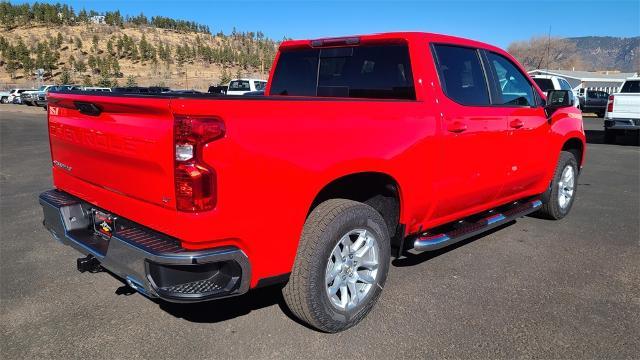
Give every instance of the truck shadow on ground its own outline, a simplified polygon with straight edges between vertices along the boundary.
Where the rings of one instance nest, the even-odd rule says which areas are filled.
[[[230,298],[214,300],[207,302],[187,304],[174,303],[153,299],[161,309],[174,316],[191,322],[202,323],[217,323],[246,315],[255,310],[277,305],[285,315],[297,323],[310,329],[308,325],[298,320],[287,307],[281,292],[283,285],[273,285],[267,287],[251,290],[246,294]],[[392,261],[392,266],[399,267],[413,266],[447,253],[472,242],[481,239],[516,223],[516,221],[512,221],[486,232],[461,241],[439,250],[417,254],[407,254],[403,257]]]
[[[640,135],[617,135],[615,144],[607,144],[613,146],[617,145],[626,146],[636,146],[640,145]],[[604,130],[585,130],[586,139],[588,144],[606,144],[604,140]]]
[[[279,304],[284,304],[284,300],[281,292],[282,286],[275,285],[252,290],[243,295],[227,298],[198,303],[185,304],[168,302],[154,299],[161,309],[174,316],[191,322],[202,323],[215,323],[224,321],[249,314],[252,311],[268,307]],[[286,315],[292,317],[291,313]]]

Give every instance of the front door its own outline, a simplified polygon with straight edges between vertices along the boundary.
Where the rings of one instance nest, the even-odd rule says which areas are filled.
[[[507,163],[507,173],[504,186],[498,197],[503,198],[511,198],[529,192],[535,187],[539,187],[547,172],[549,163],[555,163],[555,159],[550,161],[553,152],[549,146],[550,126],[540,99],[540,95],[535,95],[535,89],[519,67],[514,64],[511,60],[497,53],[486,51],[485,54],[493,92],[492,100],[495,107],[507,112],[508,141],[505,149],[501,153]]]

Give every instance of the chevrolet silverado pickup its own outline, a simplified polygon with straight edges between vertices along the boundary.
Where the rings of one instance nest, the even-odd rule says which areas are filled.
[[[45,226],[54,238],[84,254],[76,262],[80,272],[106,269],[143,295],[172,302],[195,302],[242,294],[256,287],[281,284],[285,301],[295,316],[321,331],[338,332],[356,324],[372,309],[384,287],[391,259],[444,247],[535,212],[550,219],[563,219],[572,208],[586,149],[581,112],[572,106],[569,91],[551,90],[546,96],[513,57],[499,48],[471,40],[428,33],[387,33],[340,38],[284,41],[279,47],[264,96],[220,96],[213,94],[150,94],[55,92],[49,93],[48,123],[54,188],[39,195]]]

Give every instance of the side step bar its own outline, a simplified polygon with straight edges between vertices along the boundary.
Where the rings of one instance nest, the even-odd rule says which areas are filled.
[[[425,233],[418,235],[413,242],[413,250],[416,252],[431,251],[439,249],[489,230],[536,211],[543,205],[540,199],[533,199],[509,204],[468,219],[459,221],[453,224],[445,225]]]

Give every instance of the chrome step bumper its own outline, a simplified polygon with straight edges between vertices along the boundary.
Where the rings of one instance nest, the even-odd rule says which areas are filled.
[[[431,251],[439,249],[479,234],[499,226],[536,211],[542,206],[541,200],[536,199],[519,202],[515,202],[485,213],[486,214],[478,219],[463,221],[445,225],[436,229],[422,234],[416,237],[413,243],[413,250],[416,252]]]
[[[110,239],[106,241],[93,231],[92,214],[94,206],[62,191],[50,190],[39,195],[39,200],[44,212],[44,226],[57,240],[76,249],[82,254],[94,256],[103,268],[122,278],[128,285],[146,296],[176,302],[194,302],[242,294],[248,291],[250,278],[250,266],[247,256],[239,249],[232,246],[200,251],[189,251],[181,247],[178,240],[122,218],[118,218],[118,223]]]

